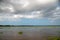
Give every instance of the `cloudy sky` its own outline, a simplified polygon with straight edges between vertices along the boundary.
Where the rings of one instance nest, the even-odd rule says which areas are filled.
[[[0,25],[60,25],[60,0],[0,0]]]

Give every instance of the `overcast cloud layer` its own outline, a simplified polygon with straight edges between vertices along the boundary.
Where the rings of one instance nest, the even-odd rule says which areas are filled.
[[[30,19],[42,19],[46,18],[47,19],[52,21],[50,22],[53,22],[57,20],[60,20],[60,5],[58,0],[44,0],[46,1],[42,0],[8,0],[10,1],[6,0],[2,0],[1,2],[0,0],[0,21],[6,21],[4,20],[12,21],[16,21],[23,18]]]

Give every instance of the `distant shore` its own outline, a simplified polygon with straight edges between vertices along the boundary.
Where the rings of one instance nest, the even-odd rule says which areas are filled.
[[[60,27],[60,25],[0,25],[0,27]]]

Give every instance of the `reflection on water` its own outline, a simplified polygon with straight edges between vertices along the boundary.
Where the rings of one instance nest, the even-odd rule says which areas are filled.
[[[56,37],[54,36],[59,37],[60,35],[60,27],[0,27],[0,40],[47,40],[46,39],[48,36],[53,36]],[[43,38],[44,36],[46,38],[44,39]]]

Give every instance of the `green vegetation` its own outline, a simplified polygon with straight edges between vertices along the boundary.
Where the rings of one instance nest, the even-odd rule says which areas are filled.
[[[60,37],[54,36],[48,36],[47,40],[60,40]]]
[[[3,32],[0,32],[0,34],[3,34]]]
[[[22,32],[18,32],[18,34],[22,35],[24,33]]]

